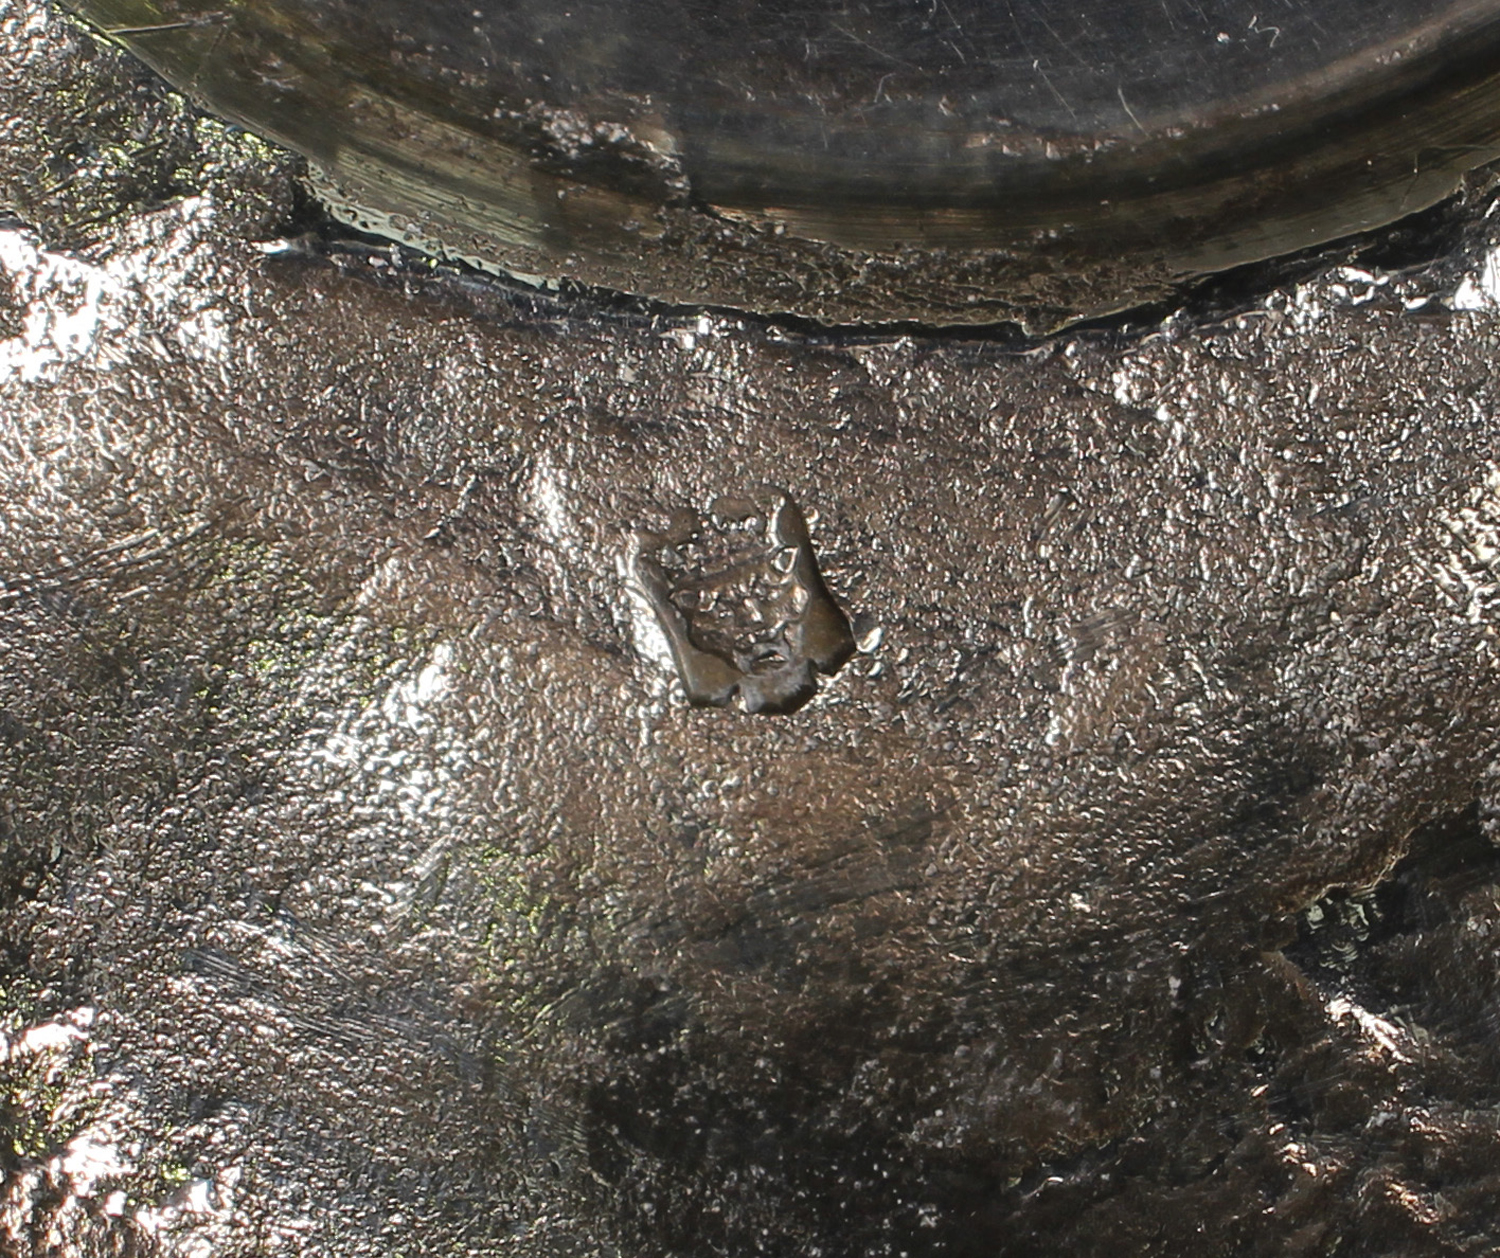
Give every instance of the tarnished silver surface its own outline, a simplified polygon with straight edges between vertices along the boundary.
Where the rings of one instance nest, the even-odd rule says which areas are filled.
[[[1500,158],[1500,0],[963,0],[631,0],[268,0],[225,6],[210,0],[71,0],[68,4],[210,109],[309,157],[321,196],[345,222],[543,284],[587,284],[664,300],[845,323],[971,325],[1011,320],[1036,331],[1170,297],[1183,280],[1387,224],[1453,193],[1467,171]]]
[[[1491,1225],[1500,1094],[1494,1057],[1496,873],[1484,835],[1497,741],[1499,237],[1477,191],[1450,254],[1406,271],[1343,257],[1211,324],[1187,312],[1150,331],[1019,342],[899,338],[822,341],[712,315],[660,319],[540,306],[371,251],[322,252],[279,234],[296,198],[286,162],[189,114],[29,0],[0,13],[0,201],[21,217],[0,232],[0,1247],[25,1255],[1275,1254],[1480,1252]],[[858,650],[800,711],[778,716],[688,705],[658,625],[624,570],[634,536],[771,484],[815,515],[816,558]],[[1377,883],[1415,842],[1422,861],[1362,899],[1335,893]]]

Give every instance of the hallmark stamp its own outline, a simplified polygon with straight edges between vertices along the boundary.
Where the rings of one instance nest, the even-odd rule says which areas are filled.
[[[689,511],[678,512],[664,531],[633,533],[625,562],[631,582],[650,607],[665,638],[686,697],[697,706],[727,706],[737,697],[746,712],[785,713],[798,709],[816,692],[818,674],[833,675],[853,655],[855,644],[848,619],[829,592],[818,566],[805,515],[792,499],[783,493],[768,512],[750,499],[720,497],[703,517]]]

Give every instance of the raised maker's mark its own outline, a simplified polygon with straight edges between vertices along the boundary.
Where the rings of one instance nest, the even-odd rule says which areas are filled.
[[[634,533],[627,558],[630,577],[652,610],[665,637],[688,700],[699,706],[728,706],[737,694],[746,712],[784,713],[796,710],[817,691],[817,674],[834,674],[855,652],[849,621],[830,594],[818,567],[805,515],[784,493],[768,513],[748,499],[719,498],[704,517],[680,511],[665,531]]]

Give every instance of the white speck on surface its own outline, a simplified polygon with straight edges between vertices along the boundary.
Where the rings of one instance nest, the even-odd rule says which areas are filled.
[[[1397,1061],[1405,1063],[1411,1060],[1402,1050],[1399,1042],[1407,1037],[1400,1028],[1370,1012],[1346,997],[1340,996],[1329,1000],[1326,1005],[1327,1013],[1336,1021],[1353,1020],[1372,1043]]]
[[[1492,311],[1500,308],[1500,245],[1489,251],[1482,260],[1476,272],[1465,278],[1451,296],[1449,304],[1453,310]]]

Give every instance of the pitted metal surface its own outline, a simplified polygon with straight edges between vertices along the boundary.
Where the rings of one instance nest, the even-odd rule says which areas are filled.
[[[0,200],[22,218],[0,231],[0,837],[2,1236],[20,1254],[686,1254],[1467,1253],[1485,1233],[1500,1092],[1481,1028],[1495,988],[1494,957],[1470,944],[1500,926],[1485,839],[1497,737],[1497,290],[1484,197],[1453,213],[1467,234],[1449,255],[1407,271],[1336,259],[1212,324],[1186,312],[1146,334],[1082,333],[1042,342],[942,338],[818,339],[720,316],[568,311],[368,250],[325,250],[282,234],[295,199],[291,162],[193,119],[125,64],[25,0],[0,17]],[[800,709],[779,716],[689,705],[621,559],[640,535],[771,484],[816,511],[817,564],[857,649]],[[1395,962],[1334,956],[1299,915],[1334,889],[1374,886],[1394,868],[1435,907],[1363,937],[1421,943],[1423,987],[1395,1010]],[[186,187],[133,184],[166,116]],[[80,112],[57,141],[60,101],[127,97],[121,123]],[[1402,857],[1461,852],[1465,883]],[[75,163],[35,191],[43,146]],[[99,174],[108,144],[131,179]]]

